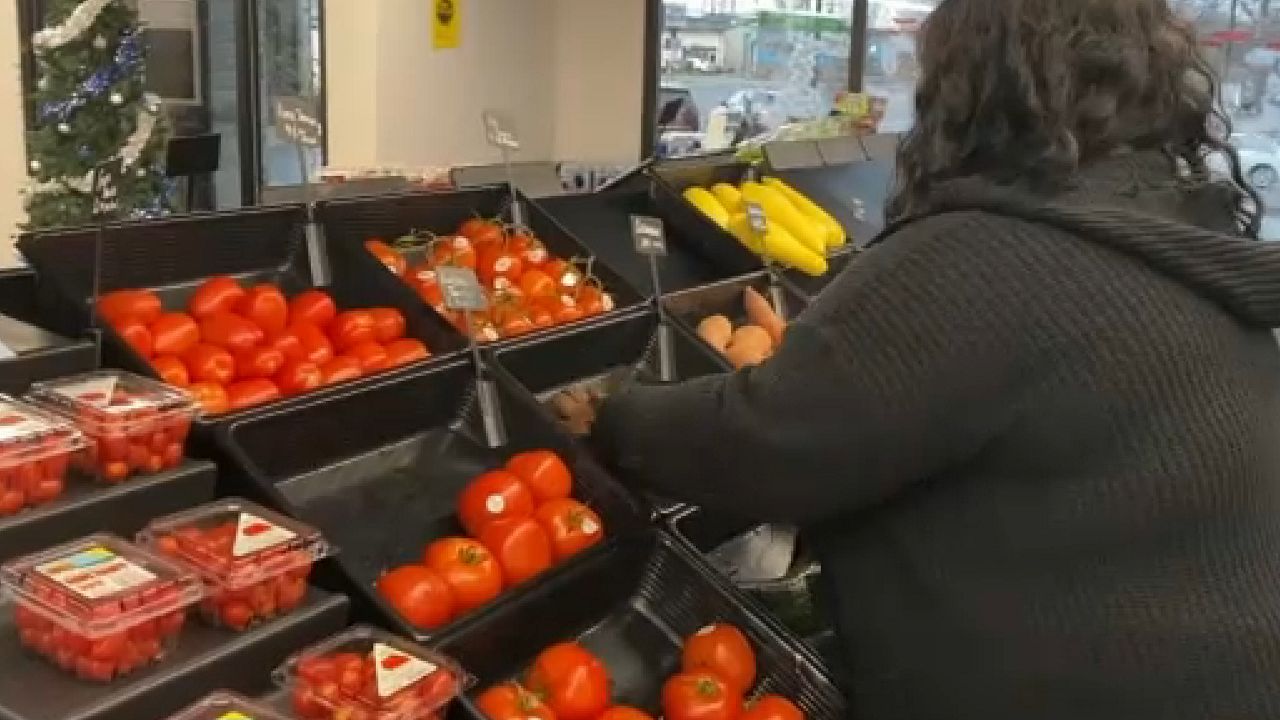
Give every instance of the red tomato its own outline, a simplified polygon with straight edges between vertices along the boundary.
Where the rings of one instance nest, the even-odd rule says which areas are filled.
[[[741,720],[805,720],[805,715],[793,702],[777,695],[766,695],[748,704],[746,712],[741,716]]]
[[[584,283],[579,289],[576,300],[579,307],[585,315],[590,316],[601,314],[614,309],[614,303],[612,297],[606,293],[594,282]]]
[[[546,302],[545,306],[551,314],[556,324],[563,324],[582,319],[585,315],[574,298],[565,293]]]
[[[373,308],[368,311],[374,320],[375,332],[375,339],[381,343],[387,343],[399,339],[405,335],[406,323],[404,316],[398,309],[382,307],[384,308]]]
[[[653,717],[637,709],[626,706],[614,706],[605,711],[597,720],[654,720]]]
[[[495,289],[505,290],[516,286],[523,272],[523,262],[518,254],[504,247],[500,244],[487,245],[478,252],[476,270],[479,279],[484,286]]]
[[[494,554],[502,568],[504,577],[508,586],[518,585],[550,568],[554,558],[550,539],[540,524],[531,518],[525,517],[493,521],[485,525],[478,539]]]
[[[575,264],[561,259],[556,258],[547,262],[542,268],[557,284],[559,291],[563,293],[575,291],[583,279],[583,273]]]
[[[311,289],[303,292],[296,296],[289,302],[288,311],[288,319],[290,324],[301,322],[307,322],[319,327],[323,327],[333,320],[337,313],[337,306],[328,294],[321,290]]]
[[[540,522],[551,537],[557,560],[562,561],[599,543],[604,537],[603,525],[598,515],[584,504],[572,499],[565,498],[545,502],[535,511],[535,518]]]
[[[669,679],[664,685],[662,691],[662,706],[664,720],[736,720],[743,713],[743,695],[712,674],[704,672],[678,674]]]
[[[115,326],[115,330],[134,352],[145,359],[149,359],[153,353],[153,337],[145,324],[137,320],[126,320]]]
[[[465,267],[474,270],[477,265],[477,253],[471,241],[463,235],[439,238],[431,244],[428,256],[430,265],[434,267],[443,266]]]
[[[526,269],[540,267],[549,261],[551,257],[543,243],[527,231],[517,231],[512,234],[509,240],[508,247],[519,255],[524,263]]]
[[[290,329],[284,331],[268,337],[263,346],[280,351],[286,360],[306,360],[306,355],[303,345],[297,333]]]
[[[160,356],[152,360],[151,364],[156,373],[162,381],[171,385],[185,389],[191,382],[187,367],[179,358],[171,356]]]
[[[545,450],[534,450],[516,454],[510,458],[506,464],[506,469],[521,480],[532,493],[538,504],[551,500],[569,497],[572,491],[572,476],[567,466],[555,453]]]
[[[494,470],[482,474],[473,480],[463,489],[458,499],[458,514],[462,525],[470,536],[478,537],[486,524],[496,520],[512,518],[528,518],[534,514],[534,502],[532,493],[515,475],[504,470]]]
[[[373,316],[367,310],[352,310],[339,313],[328,327],[328,334],[334,347],[338,352],[342,352],[356,345],[363,343],[376,341],[376,329]]]
[[[220,384],[208,382],[196,382],[187,388],[188,392],[200,406],[205,415],[215,415],[225,413],[229,408],[229,400],[225,388]]]
[[[554,326],[556,321],[551,311],[547,308],[545,303],[535,303],[530,306],[528,311],[530,320],[536,329],[541,329]]]
[[[280,391],[287,395],[295,395],[315,389],[323,384],[323,375],[318,364],[307,361],[292,361],[286,363],[276,376],[275,380]]]
[[[541,270],[534,269],[524,272],[519,281],[519,287],[525,296],[532,299],[542,298],[547,299],[555,297],[557,293],[556,283],[551,277]]]
[[[546,702],[559,720],[593,720],[608,708],[610,700],[610,682],[606,667],[598,658],[577,643],[567,642],[551,646],[538,655],[529,673],[526,686]]]
[[[489,688],[477,698],[476,703],[480,710],[491,720],[557,720],[556,716],[542,702],[537,696],[529,692],[516,683],[508,682]]]
[[[408,364],[431,357],[427,347],[420,341],[408,337],[393,341],[385,346],[386,356],[384,366],[389,367],[396,367]]]
[[[243,380],[228,385],[226,389],[229,406],[232,411],[238,410],[272,401],[281,398],[280,390],[272,380],[262,378]]]
[[[397,276],[404,275],[406,268],[406,263],[402,255],[395,249],[379,238],[370,238],[364,242],[365,248],[386,267],[388,271]]]
[[[237,377],[243,379],[270,378],[280,371],[286,361],[284,353],[277,349],[265,345],[234,354]]]
[[[477,218],[473,218],[464,222],[459,229],[459,233],[469,238],[477,249],[483,246],[501,244],[505,238],[505,232],[502,225],[494,221]]]
[[[454,598],[456,613],[461,615],[491,601],[502,592],[503,582],[501,568],[490,552],[479,542],[466,538],[445,538],[431,543],[424,551],[424,565],[437,573],[448,585]]]
[[[208,382],[224,385],[234,379],[236,370],[234,357],[227,350],[213,345],[201,343],[194,346],[182,355],[182,359],[189,372],[191,380],[198,382]]]
[[[317,326],[303,322],[292,324],[288,331],[298,338],[302,349],[303,359],[317,365],[324,364],[334,357],[334,349],[328,338]]]
[[[363,373],[372,373],[385,369],[388,355],[385,348],[377,342],[371,341],[360,343],[348,348],[345,353],[359,362]]]
[[[443,305],[443,294],[438,282],[437,274],[432,266],[428,264],[418,266],[411,270],[405,279],[415,290],[424,302],[433,307]]]
[[[687,672],[704,671],[715,674],[733,689],[744,694],[753,686],[756,674],[756,657],[747,638],[738,628],[728,624],[716,623],[705,627],[686,639],[682,654],[682,671]]]
[[[288,302],[278,287],[268,284],[261,284],[249,290],[238,305],[238,313],[256,324],[269,336],[283,331],[287,325],[289,312]]]
[[[244,352],[261,343],[265,338],[265,333],[259,326],[243,317],[231,312],[216,312],[204,316],[200,324],[201,338],[204,343],[220,346],[232,352]]]
[[[425,629],[440,628],[453,618],[454,603],[450,587],[440,575],[423,565],[406,565],[382,575],[376,582],[376,588],[381,596],[414,627]]]
[[[187,313],[164,313],[151,323],[150,328],[153,341],[153,352],[158,355],[181,355],[200,341],[201,335],[199,325]]]
[[[115,325],[131,319],[148,325],[162,313],[162,304],[160,298],[154,293],[148,290],[138,290],[131,289],[107,292],[100,297],[97,304],[98,314],[107,324]]]
[[[246,292],[235,279],[224,276],[209,278],[199,286],[188,302],[188,308],[192,316],[199,320],[214,314],[224,312],[232,312],[238,307]]]
[[[346,355],[336,357],[320,366],[323,385],[329,385],[347,382],[360,378],[363,374],[361,363],[355,358]]]

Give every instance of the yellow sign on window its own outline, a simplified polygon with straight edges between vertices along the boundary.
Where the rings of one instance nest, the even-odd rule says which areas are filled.
[[[433,0],[433,46],[437,49],[450,49],[459,47],[461,32],[461,8],[462,0]]]

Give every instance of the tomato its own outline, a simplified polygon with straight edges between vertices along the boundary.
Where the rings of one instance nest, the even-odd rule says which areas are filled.
[[[500,244],[487,245],[478,252],[476,272],[480,281],[485,287],[496,289],[507,289],[516,286],[523,272],[523,262],[518,254],[504,247]]]
[[[604,538],[603,525],[598,515],[584,504],[572,499],[565,498],[545,502],[535,511],[535,518],[540,522],[551,537],[557,560],[562,561],[599,543]]]
[[[476,703],[479,709],[491,720],[557,720],[556,716],[542,702],[537,696],[513,682],[507,682],[488,689],[477,698]]]
[[[560,292],[570,292],[575,290],[582,281],[584,273],[573,263],[557,258],[547,262],[542,268],[557,284]]]
[[[382,575],[376,582],[376,589],[387,602],[414,627],[425,629],[440,628],[453,618],[454,603],[450,587],[440,575],[423,565],[406,565]]]
[[[256,324],[269,336],[283,331],[287,325],[289,313],[288,302],[279,288],[270,284],[261,284],[249,290],[238,305],[238,313]]]
[[[320,366],[323,385],[329,385],[347,382],[360,378],[363,374],[361,363],[357,359],[345,355],[336,357]]]
[[[556,324],[564,324],[581,319],[586,316],[574,298],[566,294],[562,294],[545,302],[545,306],[551,314]]]
[[[235,361],[231,353],[224,349],[213,345],[200,343],[188,350],[181,358],[188,370],[192,381],[197,382],[209,382],[224,385],[232,380],[235,376]]]
[[[410,364],[430,357],[430,353],[425,344],[415,339],[403,338],[385,345],[386,357],[384,367],[397,367]]]
[[[520,278],[518,285],[525,296],[532,299],[543,298],[551,298],[557,295],[557,289],[555,281],[547,274],[541,270],[533,269],[525,272]]]
[[[614,706],[607,710],[596,719],[599,720],[654,720],[653,717],[637,709],[626,706]]]
[[[428,255],[430,265],[434,267],[443,266],[465,267],[474,270],[477,266],[477,253],[472,243],[466,236],[458,235],[456,236],[438,238],[431,244]]]
[[[265,340],[265,333],[259,326],[245,318],[232,312],[216,312],[203,317],[200,324],[201,340],[206,343],[223,347],[232,352],[245,352]]]
[[[319,365],[309,361],[291,361],[286,363],[276,376],[275,381],[280,391],[286,395],[294,395],[306,392],[319,387],[323,384],[323,375]]]
[[[614,308],[612,297],[606,293],[594,282],[589,282],[584,284],[579,288],[578,295],[576,299],[579,307],[585,315],[589,316],[601,314]]]
[[[572,491],[572,476],[566,464],[553,452],[546,450],[533,450],[513,455],[506,464],[506,469],[521,480],[532,493],[536,502],[541,503],[551,500],[569,497]]]
[[[383,308],[373,308],[368,311],[374,320],[375,332],[375,339],[381,343],[387,343],[398,339],[404,336],[406,328],[406,321],[404,316],[400,311],[393,308],[381,307]]]
[[[435,270],[430,264],[418,265],[408,273],[406,280],[424,302],[433,307],[443,305],[443,296]]]
[[[526,686],[545,701],[559,720],[593,720],[607,708],[610,702],[610,681],[606,667],[598,658],[577,643],[567,642],[551,646],[537,656],[529,673]]]
[[[528,488],[513,474],[504,470],[494,470],[482,474],[470,482],[458,496],[458,515],[462,525],[470,536],[478,537],[486,524],[501,519],[531,517],[534,512],[534,498]]]
[[[192,316],[199,320],[216,313],[233,312],[241,302],[246,293],[236,280],[230,277],[218,276],[207,280],[199,286],[188,302],[188,308]]]
[[[177,387],[186,388],[191,382],[187,367],[179,358],[171,356],[161,356],[154,358],[151,362],[152,367],[160,379],[164,382]]]
[[[188,392],[200,406],[206,415],[214,415],[225,413],[229,407],[229,400],[225,390],[221,384],[209,382],[194,382],[187,388]]]
[[[520,255],[526,269],[540,267],[552,258],[543,243],[527,231],[517,231],[512,234],[508,243],[508,248]]]
[[[385,369],[388,355],[385,348],[377,342],[370,341],[360,343],[347,349],[346,353],[350,357],[358,361],[363,373],[373,373]]]
[[[379,238],[370,238],[363,243],[365,248],[386,267],[388,271],[397,276],[404,275],[406,268],[406,262],[401,254],[395,249]]]
[[[288,331],[298,338],[302,351],[302,359],[317,365],[322,365],[334,357],[334,349],[329,339],[317,326],[303,322],[292,324]]]
[[[777,695],[766,695],[748,704],[746,712],[741,716],[741,720],[805,720],[805,715],[794,703],[787,699]]]
[[[745,694],[754,684],[756,673],[756,658],[748,639],[737,627],[722,623],[716,623],[705,627],[686,639],[682,654],[682,670],[686,672],[705,671],[715,674],[736,691]]]
[[[131,349],[144,359],[149,359],[153,353],[153,338],[147,326],[140,321],[131,319],[126,320],[115,326],[115,330]]]
[[[376,340],[376,329],[373,316],[367,310],[350,310],[339,313],[327,327],[328,333],[334,347],[338,352],[342,352],[356,345]]]
[[[529,307],[528,316],[535,329],[541,329],[554,326],[556,322],[554,316],[544,303],[534,303]]]
[[[711,673],[703,672],[676,674],[664,684],[661,695],[664,720],[736,720],[743,713],[743,695]]]
[[[319,327],[323,327],[333,320],[337,313],[337,306],[328,294],[321,290],[312,289],[303,292],[293,298],[288,304],[288,320],[290,324],[301,322],[307,322]]]
[[[450,588],[455,602],[455,610],[460,615],[487,603],[497,597],[502,592],[503,582],[501,568],[490,552],[478,541],[457,537],[438,540],[428,545],[424,552],[424,564],[439,574]]]
[[[277,349],[265,346],[251,348],[235,354],[236,372],[237,377],[241,379],[270,378],[280,371],[286,361],[284,353]]]
[[[127,289],[108,292],[100,296],[97,304],[98,314],[107,324],[116,325],[128,320],[133,320],[145,324],[153,322],[162,312],[162,304],[160,298],[153,292],[146,290]]]
[[[482,246],[501,244],[505,238],[505,232],[503,227],[499,222],[477,218],[473,218],[464,222],[459,229],[459,234],[465,236],[471,240],[474,246],[478,249]]]
[[[497,559],[502,568],[507,586],[518,585],[550,568],[554,558],[550,539],[540,524],[530,517],[498,520],[488,523],[482,530],[478,539]]]
[[[201,340],[200,326],[187,313],[165,313],[156,318],[150,325],[154,353],[158,355],[181,355]]]

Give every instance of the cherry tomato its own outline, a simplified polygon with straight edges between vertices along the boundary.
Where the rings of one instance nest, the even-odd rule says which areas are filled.
[[[160,298],[153,292],[146,290],[127,289],[108,292],[100,297],[97,304],[98,314],[107,324],[116,325],[127,320],[133,320],[145,324],[153,322],[162,312],[162,304]]]
[[[153,338],[147,326],[140,321],[131,319],[126,320],[115,326],[115,330],[134,352],[145,359],[149,359],[153,353]]]
[[[611,296],[603,292],[596,283],[585,283],[579,288],[576,300],[579,307],[585,315],[590,316],[601,314],[614,309],[614,304]]]
[[[233,312],[244,298],[245,291],[234,278],[223,276],[211,277],[199,286],[188,302],[188,309],[193,317],[200,320],[216,313]]]
[[[395,249],[379,238],[372,238],[365,241],[364,247],[386,267],[388,271],[397,276],[403,275],[406,269],[406,263],[402,255]]]
[[[565,293],[550,300],[545,305],[550,312],[556,324],[564,324],[582,319],[585,315],[574,298]]]
[[[517,231],[511,235],[508,244],[509,248],[520,256],[526,269],[541,267],[552,258],[543,243],[527,231]]]
[[[320,366],[323,385],[329,385],[347,382],[360,378],[363,374],[361,363],[355,358],[346,355],[336,357]]]
[[[507,682],[488,689],[477,698],[476,703],[480,710],[491,720],[558,720],[551,711],[537,696],[513,682]]]
[[[430,353],[425,345],[420,341],[408,337],[393,341],[385,346],[386,356],[384,367],[398,367],[422,360],[430,357]]]
[[[502,244],[505,238],[505,232],[502,225],[494,221],[474,218],[464,222],[459,229],[459,233],[469,238],[478,251],[482,246]]]
[[[334,357],[334,349],[329,339],[317,326],[304,322],[292,324],[288,331],[298,338],[302,349],[303,359],[317,365],[322,365]]]
[[[454,602],[450,587],[440,575],[425,566],[416,564],[400,567],[383,575],[376,581],[376,588],[381,596],[414,627],[425,629],[440,628],[453,618]]]
[[[227,350],[213,345],[200,343],[188,350],[181,358],[188,370],[192,381],[197,382],[209,382],[224,385],[234,379],[236,370],[234,357]]]
[[[526,686],[545,701],[559,720],[593,720],[608,707],[610,700],[610,682],[606,667],[598,658],[577,643],[567,642],[551,646],[537,656],[529,673]]]
[[[482,474],[470,482],[460,494],[457,502],[460,522],[470,536],[478,537],[486,524],[501,519],[531,517],[534,513],[534,501],[532,493],[515,475],[504,470],[494,470]]]
[[[154,353],[158,355],[171,355],[178,356],[184,353],[200,341],[201,335],[199,326],[192,317],[185,313],[165,313],[156,318],[150,325]]]
[[[258,325],[241,316],[231,312],[214,312],[203,317],[200,324],[201,338],[202,342],[223,347],[232,352],[244,352],[261,343],[265,338],[265,333]]]
[[[263,378],[253,378],[255,379],[242,380],[228,385],[226,389],[230,410],[235,411],[279,399],[281,395],[280,390],[273,381]]]
[[[504,247],[500,244],[486,245],[478,251],[476,269],[479,280],[485,287],[502,290],[517,286],[518,281],[523,273],[523,262],[518,254]]]
[[[343,352],[356,345],[368,342],[376,341],[376,328],[373,316],[367,310],[350,310],[339,313],[329,325],[327,329],[334,348],[339,352]]]
[[[805,720],[805,715],[793,702],[777,695],[767,695],[747,704],[746,712],[741,716],[741,720]]]
[[[455,236],[438,238],[431,244],[429,252],[429,264],[434,267],[445,266],[464,267],[474,270],[477,266],[477,255],[476,250],[471,241],[466,236],[459,235]]]
[[[420,265],[409,271],[406,279],[425,303],[433,307],[443,305],[443,294],[434,268],[430,265]]]
[[[554,298],[557,294],[557,287],[555,281],[547,274],[541,270],[534,269],[524,272],[519,281],[519,287],[526,297],[534,299],[541,298]]]
[[[161,356],[154,358],[151,362],[152,367],[160,379],[164,382],[177,387],[186,388],[191,382],[187,367],[179,358],[171,356]]]
[[[738,691],[730,687],[715,675],[705,672],[679,674],[672,677],[664,684],[661,695],[664,720],[737,720],[743,712],[743,695]]]
[[[370,341],[357,344],[347,349],[346,354],[359,362],[362,372],[366,374],[380,371],[386,368],[388,355],[385,348],[377,342]]]
[[[289,313],[288,302],[279,288],[270,284],[261,284],[249,290],[237,306],[239,314],[258,325],[268,336],[282,332],[287,325]]]
[[[270,378],[280,371],[286,361],[284,353],[277,349],[266,346],[259,346],[235,354],[236,376],[241,379]]]
[[[286,395],[295,395],[315,389],[323,384],[323,375],[318,364],[307,361],[291,361],[286,363],[275,378],[276,384],[281,392]]]
[[[215,415],[225,413],[229,408],[229,399],[225,389],[221,384],[209,382],[195,382],[187,388],[188,393],[194,398],[206,415]]]
[[[565,293],[575,291],[583,279],[583,274],[575,264],[561,259],[555,258],[547,262],[542,268],[556,283],[560,292]]]
[[[535,329],[541,329],[554,326],[556,322],[552,312],[547,308],[545,303],[532,303],[528,310],[530,322],[534,325]]]
[[[325,327],[337,315],[337,307],[331,297],[323,291],[312,289],[303,292],[296,296],[289,302],[288,311],[288,319],[290,324],[301,322],[310,323],[318,327]]]
[[[748,639],[737,627],[722,623],[716,623],[705,627],[686,639],[682,654],[682,671],[687,672],[704,671],[715,674],[733,689],[744,694],[753,686],[756,674],[756,658]]]
[[[584,504],[572,499],[565,498],[545,502],[535,511],[535,518],[540,522],[551,537],[557,560],[562,561],[601,542],[604,537],[603,525],[598,515]]]
[[[550,539],[540,524],[530,517],[498,520],[485,525],[478,539],[497,559],[502,568],[507,586],[518,585],[550,568],[554,558]]]
[[[374,321],[376,341],[384,344],[398,339],[404,336],[406,327],[406,321],[404,316],[400,311],[393,308],[381,307],[383,308],[373,308],[368,311]]]
[[[510,458],[506,464],[506,469],[521,480],[532,493],[536,502],[540,504],[550,500],[568,498],[572,491],[572,476],[567,466],[555,453],[545,450],[534,450],[516,454]]]
[[[596,720],[654,720],[653,717],[637,709],[626,706],[615,706],[610,708],[600,715]]]
[[[438,540],[432,543],[424,550],[423,565],[438,573],[451,590],[457,614],[461,615],[491,601],[501,593],[503,586],[503,579],[500,566],[489,551],[478,541],[457,537]]]

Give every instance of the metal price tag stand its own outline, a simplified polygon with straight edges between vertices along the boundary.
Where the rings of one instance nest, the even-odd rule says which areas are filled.
[[[507,434],[501,410],[497,387],[492,379],[475,337],[472,319],[472,312],[482,312],[488,308],[488,299],[474,271],[469,268],[443,265],[436,269],[438,282],[441,288],[444,304],[448,310],[462,313],[476,374],[476,391],[486,443],[491,448],[498,448],[507,444]]]
[[[747,202],[746,208],[750,229],[755,235],[760,245],[761,253],[769,279],[769,298],[777,314],[782,317],[787,317],[786,298],[781,279],[781,273],[777,264],[765,253],[768,231],[768,220],[763,208],[756,202]]]
[[[316,204],[314,188],[311,182],[306,148],[321,146],[323,136],[323,125],[316,116],[314,103],[306,98],[291,96],[278,98],[275,105],[275,121],[277,132],[295,146],[306,208],[305,244],[312,281],[318,286],[328,286],[331,281],[331,269],[325,248],[322,228],[316,218]]]
[[[105,321],[99,313],[99,301],[102,291],[102,270],[107,223],[118,212],[118,181],[124,171],[123,158],[116,157],[94,167],[91,176],[91,189],[93,205],[92,215],[95,228],[94,257],[92,272],[90,307],[91,326],[89,330],[95,346],[97,366],[101,368],[103,361],[103,332]]]
[[[485,110],[481,115],[488,143],[499,151],[506,171],[508,188],[511,199],[511,208],[512,224],[518,227],[526,227],[523,207],[519,201],[511,157],[512,153],[520,150],[520,143],[513,126],[507,121],[503,113],[495,110]]]
[[[647,257],[658,319],[657,334],[657,371],[660,382],[674,382],[676,378],[673,331],[671,327],[661,300],[662,296],[658,258],[667,255],[667,248],[663,223],[657,218],[640,215],[631,215],[632,235],[636,252]]]

